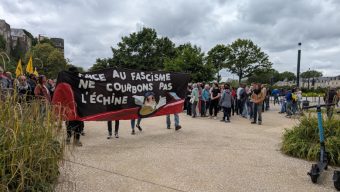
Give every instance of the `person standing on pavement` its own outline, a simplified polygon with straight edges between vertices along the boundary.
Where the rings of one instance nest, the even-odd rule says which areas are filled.
[[[197,85],[198,84],[193,84],[193,87],[190,101],[192,104],[192,116],[194,119],[197,115],[197,111],[196,110],[197,104],[199,100],[199,91]]]
[[[260,125],[262,124],[262,105],[265,98],[265,96],[262,90],[261,89],[261,84],[256,84],[254,88],[254,93],[253,91],[252,97],[251,97],[254,104],[254,112],[253,116],[254,118],[251,124],[256,124],[257,122],[259,126]]]
[[[220,121],[225,122],[230,122],[231,108],[232,101],[232,97],[229,85],[227,84],[224,85],[224,90],[223,90],[221,98],[219,102],[221,107],[223,108],[223,119]]]
[[[135,126],[136,119],[131,119],[131,128],[132,130],[131,134],[134,135],[135,135],[135,128],[134,130]],[[139,118],[138,117],[136,126],[141,133],[142,129],[140,125],[141,121],[141,118]]]
[[[179,123],[179,116],[176,112],[174,115],[175,127],[175,129],[176,131],[182,128],[180,124]],[[171,125],[170,114],[168,115],[166,115],[166,121],[167,129],[171,129]]]
[[[209,89],[210,91],[210,86],[207,84],[206,84],[202,92],[202,101],[201,106],[202,104],[201,116],[204,117],[206,116],[206,112],[209,107],[210,99],[210,94]]]
[[[329,88],[329,89],[326,93],[324,97],[324,100],[325,104],[337,104],[339,101],[339,99],[335,88]],[[330,120],[331,117],[332,119],[333,113],[334,106],[328,106],[326,107],[327,111],[327,116]]]
[[[108,121],[107,123],[108,127],[108,135],[107,139],[111,139],[112,137],[112,121]],[[119,133],[119,120],[115,120],[115,133],[114,131],[115,138],[119,138],[118,131]]]
[[[213,85],[213,88],[211,90],[211,97],[210,95],[211,99],[210,106],[209,110],[210,118],[214,117],[214,119],[218,119],[217,118],[218,109],[219,99],[221,95],[221,91],[220,90],[217,82],[216,81]]]

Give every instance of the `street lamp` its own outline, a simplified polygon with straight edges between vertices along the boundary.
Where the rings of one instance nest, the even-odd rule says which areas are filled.
[[[9,56],[4,52],[1,52],[0,55],[2,58],[4,69],[5,71],[6,69],[6,65],[4,57],[4,55],[7,59],[9,64],[10,60]]]
[[[300,41],[298,44],[299,47],[298,52],[297,67],[297,87],[299,87],[300,75],[300,67],[301,53],[301,47],[302,43]]]
[[[309,67],[308,74],[308,91],[310,88],[310,69]]]

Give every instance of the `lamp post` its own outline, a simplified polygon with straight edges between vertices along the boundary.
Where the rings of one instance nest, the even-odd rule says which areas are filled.
[[[308,74],[308,91],[310,88],[310,69],[309,67]]]
[[[298,52],[297,67],[297,87],[299,87],[300,83],[299,85],[300,77],[300,67],[301,53],[301,47],[302,43],[300,41],[298,44],[299,47]]]

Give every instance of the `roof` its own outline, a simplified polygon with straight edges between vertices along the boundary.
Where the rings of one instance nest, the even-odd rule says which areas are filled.
[[[15,36],[22,37],[25,35],[26,35],[24,31],[24,29],[20,29],[12,28],[11,31],[11,36]]]

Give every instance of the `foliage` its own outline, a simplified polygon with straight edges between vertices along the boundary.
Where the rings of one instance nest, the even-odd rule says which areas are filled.
[[[37,69],[40,74],[44,74],[49,78],[56,78],[59,72],[63,70],[66,70],[67,66],[67,63],[62,53],[57,49],[48,43],[39,43],[28,51],[25,56],[25,62],[27,65],[30,56],[32,55],[33,61],[33,66],[38,68]],[[42,62],[42,66],[40,61],[39,60],[43,61]]]
[[[143,28],[142,30],[131,34],[128,36],[122,37],[122,41],[117,44],[117,48],[111,48],[113,53],[113,57],[106,59],[98,59],[95,65],[91,69],[91,71],[96,70],[103,69],[109,67],[118,67],[131,69],[146,70],[163,70],[165,60],[175,57],[176,52],[174,43],[167,37],[158,37],[156,31],[153,29],[147,28]]]
[[[210,50],[207,54],[207,62],[212,66],[213,66],[215,71],[218,72],[221,70],[222,66],[224,66],[224,63],[227,58],[229,51],[228,47],[222,44],[218,44]],[[218,76],[218,83],[220,79],[220,76]]]
[[[296,75],[292,72],[287,71],[280,73],[277,79],[279,79],[276,81],[282,81],[286,79],[289,81],[293,81],[296,80]]]
[[[63,158],[65,149],[63,131],[61,128],[61,121],[58,114],[56,114],[52,107],[38,100],[27,103],[23,102],[19,104],[16,97],[1,97],[0,104],[1,111],[0,112],[0,191],[53,191],[59,175],[59,165]]]
[[[300,74],[301,77],[304,78],[308,78],[321,77],[323,76],[322,72],[321,72],[314,70],[309,70],[307,71],[306,71]]]
[[[269,68],[271,69],[267,69],[259,70],[255,71],[253,74],[248,77],[247,82],[249,84],[254,82],[258,83],[267,84],[273,84],[275,82],[280,81],[278,80],[279,76],[279,72],[274,69]]]
[[[290,129],[285,130],[283,137],[282,152],[288,155],[296,157],[310,160],[315,161],[318,159],[320,151],[319,135],[317,119],[314,113],[304,117],[300,120],[300,124]],[[325,136],[326,140],[325,142],[326,148],[329,153],[329,160],[331,164],[339,166],[340,164],[340,124],[339,115],[331,120],[323,120],[323,125],[325,132]]]
[[[229,46],[230,50],[230,54],[228,54],[226,65],[230,72],[239,75],[239,81],[240,83],[242,78],[251,76],[255,71],[259,70],[270,69],[272,65],[267,54],[262,51],[260,47],[259,47],[250,40],[242,39],[238,39]]]
[[[176,57],[173,59],[167,59],[165,62],[165,71],[183,72],[188,73],[189,73],[193,82],[207,82],[212,80],[213,76],[213,72],[212,68],[214,68],[208,63],[209,64],[204,64],[203,59],[204,61],[204,54],[199,47],[195,46],[192,46],[189,42],[189,44],[180,45],[180,46],[176,48]]]
[[[0,35],[0,51],[5,51],[6,49],[6,41],[2,35]]]

